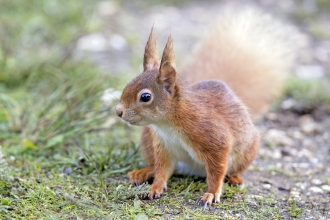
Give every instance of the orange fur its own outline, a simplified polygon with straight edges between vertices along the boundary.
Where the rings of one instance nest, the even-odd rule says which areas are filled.
[[[227,79],[239,78],[240,82],[245,84],[240,84],[241,90],[251,95],[250,90],[254,90],[252,81],[245,82],[246,78],[260,77],[261,73],[265,74],[264,80],[268,74],[270,80],[274,74],[284,69],[284,64],[276,68],[275,64],[278,60],[273,62],[268,60],[274,58],[266,49],[253,50],[253,46],[247,46],[249,42],[242,42],[236,38],[229,38],[235,33],[216,32],[216,36],[211,35],[196,52],[194,57],[183,69],[185,74],[185,78],[178,77],[175,61],[172,36],[168,38],[160,64],[157,56],[155,40],[152,31],[146,46],[143,65],[144,72],[131,81],[126,87],[116,108],[116,114],[129,124],[143,126],[141,142],[141,151],[146,160],[146,168],[127,173],[130,180],[135,185],[140,184],[154,176],[154,181],[148,194],[143,197],[149,199],[159,198],[163,191],[167,189],[167,181],[175,170],[179,173],[206,176],[208,190],[197,202],[205,207],[213,202],[220,202],[223,181],[228,181],[231,185],[239,185],[243,183],[241,175],[253,161],[257,153],[259,144],[259,136],[248,111],[244,104],[224,82],[218,80],[204,81],[192,85],[186,83],[186,80],[195,82],[205,77],[219,75]],[[249,106],[253,112],[257,112],[266,103],[258,98],[252,100],[259,102]],[[224,34],[222,41],[217,46],[220,35]],[[268,56],[263,60],[256,59],[263,55]],[[218,54],[213,50],[221,50],[220,45],[224,50]],[[230,51],[232,46],[236,52],[225,54]],[[263,93],[261,87],[257,87],[258,93]],[[231,85],[236,89],[235,84],[229,80]],[[268,100],[271,95],[266,93]]]

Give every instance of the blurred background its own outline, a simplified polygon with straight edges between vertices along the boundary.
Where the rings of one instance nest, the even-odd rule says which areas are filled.
[[[142,159],[137,155],[138,148],[139,128],[126,126],[115,117],[113,107],[127,82],[142,71],[143,50],[153,23],[157,38],[159,51],[161,51],[169,34],[173,34],[178,66],[189,54],[198,40],[215,22],[219,10],[227,1],[205,0],[136,1],[116,0],[108,1],[74,0],[67,1],[53,0],[38,0],[22,1],[0,0],[0,147],[0,177],[14,177],[25,181],[25,186],[12,182],[12,178],[0,184],[0,214],[11,213],[12,218],[22,215],[28,216],[35,204],[27,203],[30,208],[21,208],[25,205],[20,202],[24,196],[35,202],[40,199],[37,194],[45,191],[47,187],[70,183],[63,176],[72,176],[79,184],[104,183],[101,174],[106,178],[122,176],[128,171],[142,165]],[[294,125],[297,117],[305,114],[312,115],[312,122],[316,122],[329,119],[330,88],[329,84],[330,52],[330,2],[326,0],[244,0],[235,2],[241,4],[250,4],[261,8],[291,26],[296,36],[299,51],[295,66],[292,70],[292,77],[288,80],[282,96],[274,105],[274,110],[267,116],[270,121],[274,119],[274,112],[289,111],[299,116],[281,116],[277,118],[282,124],[288,121]],[[29,182],[42,181],[48,178],[48,183],[40,189]],[[31,194],[17,190],[19,186],[28,188],[36,194]],[[261,126],[273,124],[277,122],[265,122]],[[15,209],[20,211],[10,211],[10,207]]]

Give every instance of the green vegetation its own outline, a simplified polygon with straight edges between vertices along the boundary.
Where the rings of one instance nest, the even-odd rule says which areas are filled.
[[[303,104],[313,105],[323,103],[330,103],[330,85],[329,81],[323,81],[316,79],[300,79],[296,77],[291,77],[287,82],[285,87],[284,94],[285,95],[292,98],[298,102],[302,103]]]
[[[301,214],[305,209],[306,208],[302,208],[297,206],[297,202],[295,201],[294,200],[291,204],[291,205],[288,209],[291,216],[297,218],[301,216]]]

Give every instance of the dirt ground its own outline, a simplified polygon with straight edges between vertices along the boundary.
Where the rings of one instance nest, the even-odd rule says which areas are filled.
[[[260,129],[262,140],[259,156],[244,176],[249,196],[259,196],[276,195],[278,206],[289,200],[297,200],[297,206],[305,208],[299,219],[330,219],[330,106],[323,104],[309,106],[284,97],[278,110],[270,112],[257,124]],[[174,37],[179,62],[187,55],[202,33],[209,27],[224,3],[216,1],[189,1],[173,5],[155,5],[151,6],[146,3],[136,3],[125,1],[119,5],[108,2],[101,2],[97,11],[97,15],[103,25],[102,32],[98,33],[99,37],[110,40],[108,45],[95,50],[84,46],[84,42],[80,41],[80,47],[91,55],[92,60],[96,62],[107,72],[125,72],[138,74],[141,69],[136,70],[137,63],[141,61],[143,48],[152,24],[155,23],[155,32],[160,42],[164,43],[167,36],[171,30]],[[329,41],[317,37],[309,32],[310,25],[297,15],[301,8],[314,14],[318,14],[315,8],[316,1],[303,1],[302,5],[294,1],[282,1],[265,0],[263,1],[244,1],[258,6],[287,22],[292,24],[300,30],[307,47],[300,53],[295,70],[296,75],[302,63],[306,66],[316,66],[323,73],[330,66]],[[283,209],[283,218],[288,219],[292,217]]]

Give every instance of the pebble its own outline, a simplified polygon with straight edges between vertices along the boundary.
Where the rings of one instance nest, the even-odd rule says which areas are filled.
[[[288,110],[294,108],[292,107],[296,106],[296,101],[293,99],[290,98],[285,100],[281,103],[281,108],[284,110]]]
[[[320,187],[312,186],[314,187],[310,187],[309,190],[310,192],[315,193],[319,193],[319,194],[323,193],[323,191]]]
[[[69,168],[64,168],[62,171],[63,174],[71,175],[73,172],[72,168],[68,167]]]
[[[106,51],[107,49],[108,43],[106,38],[100,33],[96,33],[88,35],[82,37],[78,39],[77,44],[77,49],[79,50],[93,52],[97,52]]]
[[[298,151],[294,148],[288,147],[283,147],[281,150],[282,157],[283,156],[290,156],[297,155]]]
[[[119,51],[125,49],[125,48],[127,44],[126,39],[120,35],[116,34],[115,34],[110,38],[109,43],[109,45],[113,48]]]
[[[304,136],[300,131],[296,130],[294,131],[293,131],[289,133],[290,137],[300,140],[304,138]]]
[[[269,143],[271,143],[277,145],[288,146],[292,146],[293,144],[293,143],[292,139],[289,138],[284,131],[276,129],[271,129],[267,131],[264,136],[264,140]]]
[[[310,162],[313,164],[318,164],[319,163],[319,159],[314,157],[312,158],[310,158]]]
[[[263,148],[265,149],[260,149],[259,154],[266,157],[274,159],[280,159],[282,156],[282,154],[280,150],[276,148],[275,149],[271,149]]]
[[[276,118],[278,118],[276,113],[270,112],[266,114],[265,118],[268,120],[274,121],[278,119]]]
[[[290,194],[292,196],[297,197],[295,196],[300,196],[300,193],[297,191],[291,191]]]
[[[330,185],[322,185],[321,188],[322,190],[328,193],[330,192]]]
[[[299,118],[299,123],[301,131],[306,134],[315,134],[319,132],[320,131],[320,127],[319,126],[310,115],[305,115]]]
[[[97,8],[98,13],[100,16],[107,17],[111,16],[118,12],[119,9],[117,3],[116,5],[114,1],[102,1],[98,3]]]
[[[263,188],[268,190],[271,189],[271,184],[263,184],[263,186],[262,184]]]
[[[300,192],[296,189],[298,188],[292,187],[294,188],[291,188],[289,193],[290,197],[290,199],[296,200],[300,199]]]
[[[257,201],[262,199],[263,197],[259,195],[247,195],[245,199],[245,201],[246,201],[251,204],[258,206],[259,206],[258,202]]]
[[[317,47],[314,52],[315,52],[315,58],[321,61],[322,62],[329,62],[330,58],[330,54],[329,50],[328,50],[325,48],[321,46],[322,47]]]
[[[306,169],[310,167],[310,164],[308,163],[292,163],[292,167],[297,168],[299,168]]]
[[[317,79],[322,78],[325,74],[324,68],[322,66],[318,65],[301,65],[296,67],[295,72],[298,77],[304,79]]]
[[[307,183],[305,183],[299,182],[294,185],[302,190],[305,190],[307,187]]]
[[[328,132],[324,132],[322,136],[324,141],[328,141],[330,138],[330,133]]]
[[[322,182],[320,179],[313,179],[311,182],[315,185],[319,186],[320,184],[321,186]]]
[[[300,157],[302,157],[311,158],[313,154],[312,153],[312,152],[307,149],[302,149],[302,150],[298,152],[297,156]]]

